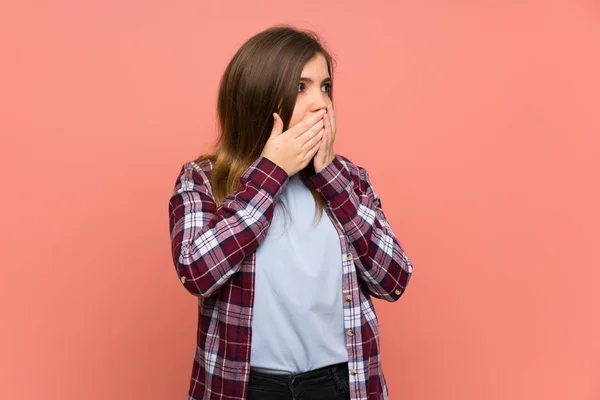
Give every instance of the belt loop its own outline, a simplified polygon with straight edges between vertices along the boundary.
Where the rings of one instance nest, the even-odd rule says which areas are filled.
[[[342,375],[345,379],[346,377],[345,373],[343,372],[347,371],[344,367],[348,364],[339,364],[334,367],[330,368],[333,370],[332,376],[336,387],[339,391],[345,391],[349,389],[345,382],[341,379],[340,375]]]
[[[341,381],[339,377],[336,373],[333,373],[332,376],[333,380],[337,390],[340,391],[344,390],[344,385]]]

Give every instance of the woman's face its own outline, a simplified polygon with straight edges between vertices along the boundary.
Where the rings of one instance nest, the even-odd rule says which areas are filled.
[[[298,84],[298,93],[295,106],[289,127],[292,127],[306,118],[322,109],[326,109],[328,104],[332,104],[329,95],[329,90],[331,86],[331,79],[328,72],[327,63],[325,58],[322,54],[318,53],[306,63],[302,71],[300,81]]]

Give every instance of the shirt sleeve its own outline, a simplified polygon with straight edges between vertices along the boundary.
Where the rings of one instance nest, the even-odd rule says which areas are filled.
[[[392,302],[398,300],[406,288],[412,274],[412,264],[388,222],[383,212],[380,198],[373,189],[367,170],[355,165],[342,155],[336,155],[333,161],[320,172],[310,177],[309,184],[322,195],[330,205],[335,216],[341,225],[358,258],[354,258],[359,276],[374,297]]]
[[[216,206],[209,185],[208,175],[195,164],[190,162],[183,166],[178,176],[172,196],[169,201],[169,218],[172,258],[180,280],[189,292],[197,296],[208,297],[212,295],[234,274],[240,270],[243,259],[254,251],[265,238],[274,212],[274,206],[289,179],[288,174],[284,170],[267,158],[261,156],[241,175],[239,188],[224,198],[220,205]]]

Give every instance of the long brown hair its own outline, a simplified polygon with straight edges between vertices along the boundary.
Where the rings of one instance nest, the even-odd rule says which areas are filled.
[[[273,113],[277,112],[284,123],[283,132],[288,129],[295,105],[301,73],[304,66],[311,58],[319,53],[325,57],[331,82],[329,96],[333,102],[333,70],[335,61],[323,47],[317,33],[310,31],[297,29],[285,24],[279,24],[271,27],[253,36],[244,43],[229,63],[220,81],[217,106],[220,133],[212,152],[200,156],[196,161],[209,160],[214,164],[210,179],[216,206],[219,206],[224,198],[238,188],[241,176],[260,155],[271,133],[273,122]],[[315,201],[320,220],[327,204],[319,193],[309,188]],[[312,161],[298,173],[303,183],[315,172]],[[278,202],[284,205],[280,198]]]

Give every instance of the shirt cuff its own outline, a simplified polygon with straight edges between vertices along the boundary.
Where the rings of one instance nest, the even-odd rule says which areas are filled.
[[[241,178],[250,181],[260,189],[266,190],[273,198],[278,197],[287,182],[289,177],[286,171],[268,158],[261,156],[255,160],[244,173]]]
[[[318,173],[316,173],[308,179],[307,184],[323,195],[326,200],[331,200],[344,191],[348,185],[352,184],[352,178],[349,172],[345,167],[337,154],[334,159],[334,160]]]

